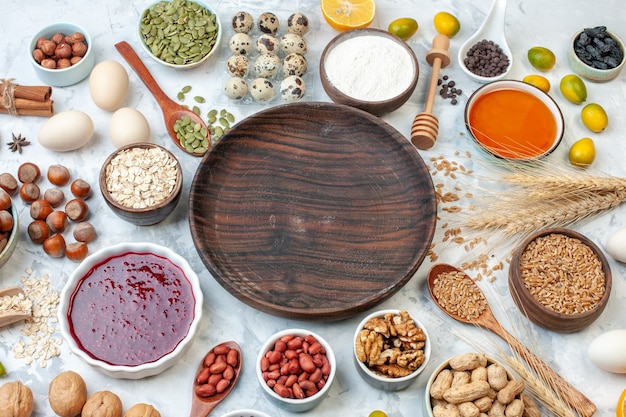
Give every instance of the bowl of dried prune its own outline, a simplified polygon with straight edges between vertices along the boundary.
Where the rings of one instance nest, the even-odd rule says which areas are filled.
[[[604,26],[597,26],[592,28],[586,28],[578,32],[573,37],[568,52],[568,61],[572,69],[579,75],[591,81],[598,82],[604,82],[609,81],[618,76],[624,66],[625,60],[624,56],[626,48],[622,40],[614,33],[610,31]]]

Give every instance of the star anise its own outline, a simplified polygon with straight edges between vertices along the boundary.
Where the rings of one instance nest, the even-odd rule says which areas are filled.
[[[31,142],[26,140],[27,139],[20,134],[16,136],[13,132],[12,135],[12,141],[7,143],[8,146],[11,151],[12,152],[19,151],[17,152],[22,153],[22,148],[31,144]]]

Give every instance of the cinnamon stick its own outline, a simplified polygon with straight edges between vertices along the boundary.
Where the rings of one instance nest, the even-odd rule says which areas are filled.
[[[49,117],[54,113],[53,100],[42,101],[28,100],[21,98],[17,98],[13,101],[18,115],[45,116]],[[0,105],[0,113],[9,113],[9,110]]]
[[[52,88],[49,86],[29,86],[15,85],[14,96],[15,99],[23,99],[35,101],[44,102],[49,100],[52,93]],[[0,83],[0,96],[4,95],[4,84]]]

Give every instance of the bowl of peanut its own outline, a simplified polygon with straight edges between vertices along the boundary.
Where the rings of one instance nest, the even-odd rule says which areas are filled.
[[[320,404],[326,396],[335,379],[336,369],[336,359],[332,348],[328,342],[319,335],[304,329],[287,329],[278,332],[268,338],[259,351],[256,364],[256,372],[258,380],[266,396],[279,407],[291,412],[302,412],[310,410]]]
[[[424,400],[424,416],[431,417],[445,415],[496,415],[508,416],[541,415],[533,398],[524,394],[525,384],[523,380],[514,378],[510,371],[506,367],[482,353],[469,352],[456,355],[441,363],[431,375],[426,386]],[[533,414],[528,411],[533,407],[537,413]]]
[[[509,270],[509,291],[514,301],[522,313],[535,324],[549,330],[564,333],[576,332],[588,326],[600,316],[607,304],[612,289],[612,278],[610,266],[603,252],[592,240],[580,233],[567,228],[546,228],[530,235],[520,244],[513,254]]]
[[[431,343],[424,326],[405,310],[390,309],[373,312],[366,317],[358,324],[354,339],[354,360],[360,376],[368,383],[378,389],[389,391],[398,391],[406,388],[414,382],[428,364],[431,354]]]
[[[47,85],[61,87],[72,85],[81,81],[89,75],[95,63],[95,56],[90,35],[83,27],[77,24],[66,22],[58,22],[43,28],[34,35],[29,44],[29,54],[32,65],[39,79]]]

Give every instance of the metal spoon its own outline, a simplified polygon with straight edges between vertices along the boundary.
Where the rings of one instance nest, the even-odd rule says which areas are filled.
[[[233,378],[225,391],[213,395],[209,397],[202,397],[196,394],[195,389],[197,384],[196,380],[199,374],[204,368],[204,360],[215,348],[210,349],[200,362],[197,369],[194,379],[190,417],[206,417],[233,389],[239,377],[242,364],[242,354],[240,346],[235,341],[229,341],[219,344],[228,346],[232,349],[237,350],[239,359],[237,366],[234,368],[235,374]]]
[[[507,0],[494,0],[485,20],[476,33],[467,40],[460,48],[458,54],[458,61],[463,71],[471,77],[479,82],[484,83],[495,81],[506,77],[512,68],[513,56],[506,40],[504,26]],[[505,72],[497,76],[491,77],[482,77],[472,72],[466,67],[464,63],[468,50],[483,39],[489,40],[494,42],[501,48],[503,53],[507,55],[509,59],[509,64]]]
[[[177,103],[168,97],[159,86],[147,68],[131,46],[127,42],[123,41],[115,44],[115,47],[122,56],[133,69],[148,88],[155,98],[162,110],[167,131],[175,144],[182,150],[191,155],[203,157],[204,153],[189,152],[180,142],[174,129],[174,123],[184,116],[188,116],[193,122],[198,123],[207,131],[207,136],[210,144],[210,136],[205,122],[195,113],[182,105]]]
[[[25,319],[31,316],[30,312],[26,313],[11,311],[6,312],[4,311],[0,311],[0,327],[2,327]],[[0,298],[5,296],[12,297],[17,295],[24,294],[24,292],[21,288],[17,287],[8,287],[0,290]]]
[[[454,272],[461,272],[468,281],[468,284],[477,287],[473,290],[480,293],[481,290],[469,276],[456,267],[446,264],[437,264],[432,266],[428,274],[428,288],[431,296],[436,305],[445,313],[452,318],[460,322],[476,325],[490,330],[499,336],[511,346],[549,385],[556,392],[575,410],[582,416],[590,417],[597,411],[597,406],[534,354],[505,329],[501,325],[497,320],[488,304],[476,319],[470,319],[451,312],[441,305],[439,300],[434,293],[435,280],[443,274]],[[445,279],[445,274],[444,276],[438,279]]]

